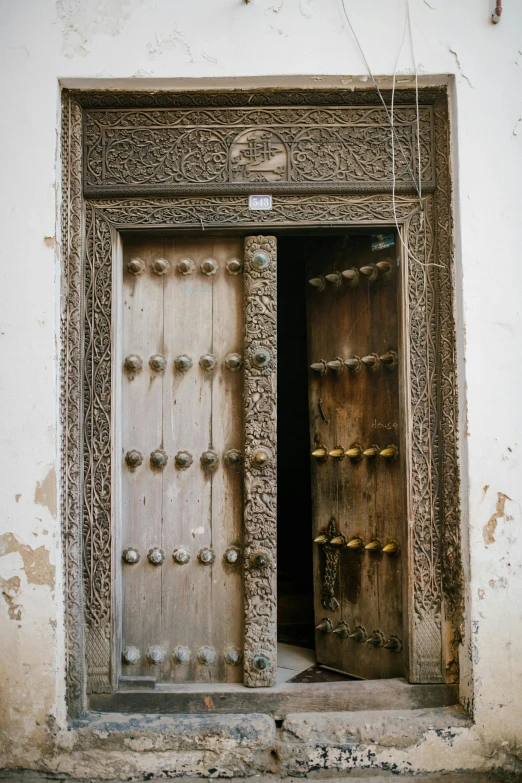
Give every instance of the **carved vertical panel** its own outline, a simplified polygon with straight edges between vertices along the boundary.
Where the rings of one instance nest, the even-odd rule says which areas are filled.
[[[83,244],[83,207],[81,174],[82,156],[82,142],[81,133],[82,111],[78,104],[65,92],[62,109],[62,183],[63,199],[61,211],[62,260],[61,339],[61,398],[60,402],[62,435],[61,454],[61,512],[65,569],[64,592],[66,635],[66,677],[67,699],[70,717],[76,717],[83,711],[85,688],[82,558],[81,440],[82,436],[82,368],[83,266],[82,262]]]
[[[111,595],[112,585],[111,552],[111,329],[112,303],[112,257],[111,228],[104,215],[91,206],[87,211],[86,233],[85,294],[83,459],[83,564],[85,580],[86,655],[87,661],[87,691],[94,693],[109,692],[111,688],[110,675],[111,641]]]
[[[439,412],[438,408],[436,339],[437,323],[436,273],[432,229],[432,198],[424,199],[424,212],[416,211],[407,222],[407,244],[411,255],[405,253],[404,258],[407,265],[407,299],[409,332],[407,336],[409,355],[410,436],[409,441],[409,518],[410,534],[409,559],[413,569],[413,576],[410,580],[410,664],[409,681],[433,683],[444,681],[442,652],[441,573],[441,545],[439,487]]]
[[[250,687],[271,686],[275,681],[277,664],[276,583],[277,494],[276,475],[276,362],[277,311],[276,288],[276,239],[272,237],[246,237],[245,244],[245,479],[244,537],[245,557],[245,596],[244,683]]]
[[[460,527],[458,442],[456,436],[458,429],[458,407],[454,310],[452,250],[453,223],[452,219],[449,150],[449,129],[447,100],[437,100],[434,109],[436,184],[434,226],[439,267],[439,292],[438,303],[439,311],[438,336],[440,412],[441,418],[441,503],[443,510],[443,532],[444,540],[443,563],[443,581],[446,603],[446,613],[454,622],[458,634],[463,610],[462,604],[463,598],[462,582],[463,578]]]

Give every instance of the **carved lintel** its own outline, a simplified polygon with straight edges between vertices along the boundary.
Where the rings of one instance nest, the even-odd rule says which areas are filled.
[[[233,110],[205,102],[204,114],[196,106],[156,107],[154,111],[110,108],[87,109],[85,113],[85,190],[88,195],[116,195],[126,189],[140,194],[181,193],[196,189],[202,192],[251,189],[254,184],[270,186],[270,192],[313,189],[317,192],[354,191],[364,189],[390,188],[392,184],[392,157],[386,113],[382,106],[338,105],[339,94],[331,93],[333,106],[321,110],[320,105],[265,106],[263,112],[248,103],[256,94],[245,96],[244,103]],[[424,193],[434,186],[433,146],[431,138],[433,119],[431,106],[420,105],[419,116],[421,162]],[[415,106],[395,105],[395,127],[411,168],[415,168],[417,117]],[[395,158],[396,188],[413,187],[410,170],[404,160]],[[120,162],[122,145],[125,149],[125,167]],[[295,103],[296,93],[288,97]]]

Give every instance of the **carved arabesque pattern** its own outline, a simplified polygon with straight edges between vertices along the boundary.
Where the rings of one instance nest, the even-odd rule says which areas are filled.
[[[193,91],[134,92],[80,91],[73,95],[83,108],[97,108],[126,110],[132,108],[146,109],[165,108],[190,108],[204,109],[248,107],[260,107],[259,111],[269,112],[276,106],[317,106],[329,108],[342,105],[355,106],[382,106],[374,90],[349,86],[345,89],[326,90],[308,89],[280,90],[268,89],[223,91],[213,92],[209,91],[199,92]],[[420,105],[430,105],[440,98],[446,99],[446,89],[442,87],[427,87],[419,89]],[[416,100],[415,89],[401,89],[394,92],[394,101],[396,105],[414,105]],[[382,89],[381,94],[386,102],[390,104],[392,96],[391,90]]]
[[[82,271],[83,209],[81,172],[82,166],[81,107],[65,93],[62,109],[62,188],[64,196],[61,209],[62,263],[61,331],[61,417],[62,433],[61,456],[61,517],[62,523],[65,573],[64,586],[66,637],[66,679],[67,699],[70,715],[78,715],[83,709],[85,684],[82,558],[81,442],[82,434],[81,385],[83,275]]]
[[[393,204],[390,195],[342,195],[295,196],[281,195],[274,198],[273,207],[270,211],[261,211],[254,214],[248,207],[248,203],[243,196],[191,196],[166,199],[97,199],[92,202],[95,207],[103,212],[115,227],[122,229],[132,226],[138,228],[198,227],[203,229],[241,225],[247,227],[266,226],[267,230],[288,224],[297,225],[327,225],[331,222],[342,225],[360,223],[366,225],[383,223],[392,224],[394,220]],[[395,202],[398,219],[402,222],[419,206],[418,199],[410,196],[396,196]]]
[[[275,681],[277,667],[276,562],[277,514],[276,412],[277,352],[277,246],[275,237],[246,237],[244,259],[245,289],[245,365],[244,369],[245,431],[245,492],[244,525],[245,569],[244,683],[250,687],[271,686]],[[259,348],[269,349],[271,359],[267,367],[258,368],[251,359]],[[251,566],[252,555],[259,551],[267,553],[270,561],[264,569],[256,569]],[[258,269],[252,261],[255,251],[263,251],[270,256],[270,263],[265,269]],[[252,667],[253,656],[263,654],[270,660],[270,666],[261,672]],[[268,464],[258,469],[252,459],[258,450],[264,450],[269,456]]]
[[[90,206],[87,211],[86,235],[84,369],[83,508],[84,513],[83,536],[83,562],[87,588],[85,593],[86,649],[88,668],[88,692],[106,692],[111,690],[110,673],[111,602],[112,579],[111,558],[111,377],[112,251],[110,226],[101,212]]]
[[[392,183],[392,149],[386,114],[382,107],[283,107],[266,111],[250,107],[231,109],[159,109],[146,112],[92,109],[86,112],[85,127],[86,154],[84,187],[89,195],[113,194],[131,188],[134,193],[179,193],[196,184],[199,192],[224,188],[227,183],[269,183],[274,192],[292,183],[294,187],[343,187],[365,189]],[[416,170],[416,136],[417,128],[415,108],[398,106],[395,113],[396,131],[411,169]],[[432,107],[422,106],[420,112],[420,141],[422,176],[425,186],[433,187],[434,171],[431,139]],[[396,186],[413,188],[412,177],[400,153],[396,158]]]
[[[443,510],[443,578],[446,619],[453,621],[456,643],[461,639],[463,608],[463,579],[460,523],[458,442],[456,435],[459,427],[453,290],[452,241],[453,231],[449,153],[449,127],[447,102],[439,99],[434,106],[434,129],[435,133],[437,186],[434,215],[437,258],[440,265],[439,276],[438,306],[439,310],[438,338],[439,372],[438,385],[440,397],[441,435],[440,463],[441,467],[441,506]],[[454,650],[455,659],[458,653]]]
[[[68,706],[72,717],[85,709],[84,626],[88,628],[87,660],[91,690],[111,688],[111,644],[110,481],[110,398],[104,396],[110,379],[110,275],[110,229],[168,227],[197,228],[237,226],[274,228],[287,225],[317,226],[394,225],[393,209],[390,195],[275,196],[273,211],[252,215],[243,196],[99,199],[91,204],[87,263],[93,277],[89,282],[92,310],[86,307],[85,366],[82,373],[83,284],[82,257],[84,203],[81,197],[81,106],[184,106],[256,106],[341,104],[370,105],[379,101],[371,91],[347,93],[296,92],[292,93],[142,94],[64,93],[62,151],[64,205],[62,215],[63,283],[62,336],[62,516],[64,529]],[[414,623],[410,640],[410,660],[421,681],[441,680],[442,586],[445,590],[444,620],[459,621],[462,603],[458,493],[457,433],[458,428],[453,307],[451,192],[446,95],[435,89],[421,94],[434,108],[434,158],[437,180],[434,198],[426,196],[423,228],[416,197],[396,196],[396,211],[406,239],[419,259],[436,261],[442,267],[409,267],[410,282],[419,295],[406,294],[412,315],[409,337],[419,338],[425,350],[410,356],[412,378],[411,405],[414,410],[412,462],[420,477],[411,496],[413,507],[411,598]],[[273,574],[268,579],[253,581],[252,607],[273,594]],[[262,504],[251,509],[254,514],[265,505],[266,486],[255,477],[248,491]],[[93,409],[82,409],[82,383],[90,395],[94,388]],[[412,92],[397,91],[397,104],[412,104]],[[252,393],[269,396],[275,388],[261,383]],[[429,431],[432,459],[427,458],[424,440]],[[86,485],[82,494],[82,463],[85,458]]]
[[[424,199],[424,212],[416,212],[407,223],[408,247],[412,255],[404,254],[404,261],[408,266],[409,333],[407,337],[409,348],[411,438],[410,472],[410,551],[414,566],[413,594],[410,598],[414,616],[410,618],[414,638],[422,654],[413,656],[410,665],[410,678],[417,682],[440,682],[443,678],[442,662],[441,573],[441,546],[439,496],[439,419],[436,376],[437,370],[436,345],[436,267],[431,265],[434,261],[432,227],[432,199]]]

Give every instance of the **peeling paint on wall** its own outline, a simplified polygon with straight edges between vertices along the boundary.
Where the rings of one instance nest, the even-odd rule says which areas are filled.
[[[47,585],[49,588],[54,589],[55,583],[55,566],[50,563],[49,558],[49,551],[43,546],[34,549],[19,542],[11,532],[0,536],[0,557],[16,552],[21,556],[28,583],[39,585]]]
[[[162,55],[180,47],[185,51],[189,58],[189,62],[195,62],[192,53],[191,48],[180,31],[174,28],[172,32],[163,37],[156,33],[154,42],[147,43],[147,49],[151,60],[154,60],[158,55]]]
[[[493,544],[495,541],[494,534],[496,530],[499,518],[505,517],[505,502],[512,499],[506,495],[499,492],[496,507],[496,512],[492,515],[483,529],[483,536],[486,546]]]
[[[53,517],[56,517],[57,511],[56,486],[56,472],[53,464],[46,476],[42,481],[38,481],[35,490],[34,499],[34,503],[44,506],[48,508]]]
[[[22,616],[22,606],[16,602],[21,582],[20,577],[14,576],[6,580],[0,577],[0,587],[2,595],[8,606],[8,615],[11,620],[20,621]]]

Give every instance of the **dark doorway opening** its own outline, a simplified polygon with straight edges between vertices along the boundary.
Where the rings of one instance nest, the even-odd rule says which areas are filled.
[[[308,282],[307,260],[314,257],[345,255],[348,247],[358,244],[358,237],[350,237],[338,231],[327,235],[284,235],[278,237],[278,377],[277,385],[278,405],[277,423],[278,441],[278,510],[277,514],[278,580],[277,596],[278,608],[278,680],[296,683],[313,683],[352,680],[351,676],[324,667],[315,659],[316,635],[314,610],[313,531],[312,524],[309,410],[308,390],[309,370],[307,336],[308,332],[306,300]],[[295,648],[302,648],[302,655]]]
[[[313,559],[308,408],[308,375],[306,307],[306,266],[307,250],[314,237],[298,236],[279,236],[278,241],[278,376],[277,386],[278,412],[277,416],[278,450],[278,642],[311,649],[315,647],[313,580]]]

